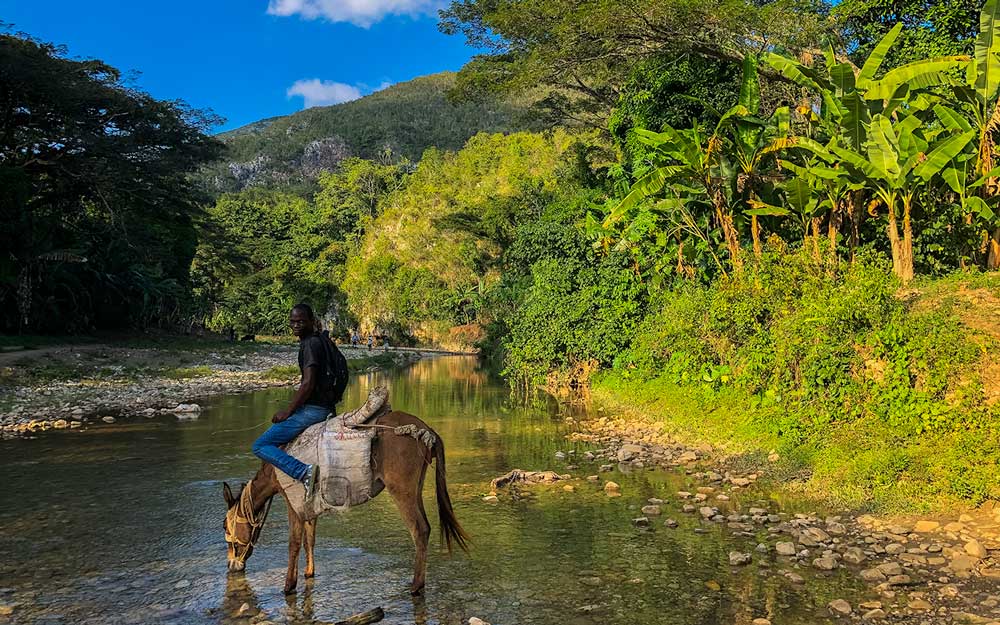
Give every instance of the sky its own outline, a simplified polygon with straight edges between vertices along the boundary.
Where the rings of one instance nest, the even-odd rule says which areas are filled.
[[[70,57],[100,59],[126,72],[140,72],[134,84],[160,99],[182,99],[194,107],[210,109],[227,120],[217,131],[232,129],[263,118],[292,113],[310,106],[333,104],[357,98],[381,88],[419,76],[459,68],[475,53],[460,36],[446,36],[437,31],[436,10],[445,4],[444,0],[152,0],[0,0],[0,20],[43,41],[66,45]]]

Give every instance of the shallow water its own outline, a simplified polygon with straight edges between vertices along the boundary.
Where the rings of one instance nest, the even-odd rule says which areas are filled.
[[[827,622],[826,603],[850,595],[856,583],[844,573],[821,578],[805,570],[806,584],[794,585],[776,573],[788,566],[756,553],[754,565],[734,570],[727,561],[730,550],[752,551],[757,540],[731,537],[724,528],[683,515],[671,494],[690,485],[683,474],[655,471],[601,474],[621,484],[623,497],[608,498],[597,484],[576,480],[576,492],[565,492],[561,485],[532,487],[527,497],[516,499],[504,492],[496,505],[481,501],[491,479],[513,468],[566,470],[554,452],[588,449],[565,441],[564,415],[554,403],[526,406],[512,400],[502,382],[485,374],[470,357],[449,357],[423,361],[407,369],[363,375],[352,383],[345,406],[358,406],[372,384],[389,384],[393,407],[415,413],[433,426],[446,443],[449,488],[458,518],[474,539],[473,553],[446,555],[433,535],[425,597],[414,601],[405,590],[411,575],[412,543],[389,497],[380,497],[347,513],[320,520],[316,549],[317,577],[307,582],[300,576],[298,595],[286,598],[281,592],[287,554],[286,515],[279,496],[245,575],[227,576],[222,525],[222,481],[238,482],[251,476],[257,464],[248,451],[262,424],[290,397],[286,388],[210,400],[198,420],[140,419],[47,433],[31,440],[0,440],[0,606],[13,606],[12,623],[227,623],[250,623],[243,603],[275,623],[325,623],[382,605],[386,623],[460,624],[473,615],[495,624],[744,624],[764,616],[776,625]],[[669,500],[649,531],[634,528],[631,523],[649,496]],[[434,533],[437,523],[431,478],[424,496]],[[732,508],[749,507],[758,501],[733,497]],[[581,465],[575,477],[597,472],[596,466]],[[677,518],[681,527],[667,529],[660,518]]]

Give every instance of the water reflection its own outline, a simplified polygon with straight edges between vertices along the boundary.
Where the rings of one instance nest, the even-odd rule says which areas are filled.
[[[458,625],[474,615],[496,624],[605,624],[666,623],[680,625],[747,623],[761,616],[777,625],[826,622],[825,603],[847,591],[852,581],[840,576],[818,579],[801,570],[808,583],[793,585],[781,574],[787,565],[761,554],[752,566],[735,570],[727,564],[730,549],[753,551],[757,538],[734,539],[714,524],[705,525],[668,503],[665,512],[681,525],[670,530],[657,521],[646,531],[630,523],[649,496],[672,500],[672,493],[690,487],[684,475],[655,471],[603,474],[621,484],[624,497],[609,499],[596,482],[576,481],[574,493],[556,486],[527,489],[519,499],[505,496],[493,506],[482,501],[491,479],[514,468],[566,470],[553,456],[558,449],[580,456],[587,447],[567,442],[564,417],[555,404],[512,402],[508,390],[466,357],[425,361],[405,370],[360,376],[351,384],[345,406],[359,405],[373,384],[389,384],[393,406],[419,415],[434,426],[446,444],[449,487],[458,517],[475,540],[471,556],[445,554],[432,538],[426,599],[412,599],[407,591],[413,556],[411,540],[388,496],[319,523],[316,551],[317,578],[300,583],[298,595],[286,599],[281,593],[287,550],[287,521],[277,502],[245,575],[227,577],[221,527],[221,482],[246,480],[257,464],[247,450],[274,411],[288,399],[287,389],[214,399],[195,422],[157,419],[49,433],[34,440],[0,442],[0,464],[6,487],[0,495],[0,605],[13,606],[13,623],[330,623],[381,605],[389,623]],[[436,527],[433,485],[427,484],[425,504]],[[580,463],[579,476],[597,472],[597,466]],[[735,506],[754,505],[734,497]]]

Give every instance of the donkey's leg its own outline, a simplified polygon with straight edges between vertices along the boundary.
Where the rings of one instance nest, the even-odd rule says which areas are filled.
[[[288,510],[289,520],[288,566],[284,588],[284,594],[291,594],[295,592],[297,581],[297,567],[299,554],[302,542],[304,523],[298,514],[289,506]]]
[[[316,533],[316,519],[309,521],[305,521],[303,530],[305,546],[306,564],[304,575],[307,579],[315,576],[314,550]]]
[[[387,483],[387,489],[395,502],[403,520],[410,532],[415,548],[414,574],[410,589],[413,595],[421,593],[425,584],[427,553],[430,531],[430,527],[422,502],[423,471],[421,471],[419,481],[405,480],[403,484]]]

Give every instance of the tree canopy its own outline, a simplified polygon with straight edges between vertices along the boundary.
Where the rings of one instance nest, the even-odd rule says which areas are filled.
[[[0,264],[0,297],[4,329],[80,329],[125,325],[142,320],[167,320],[178,311],[186,293],[189,266],[194,247],[193,220],[205,195],[188,176],[221,153],[221,144],[205,133],[219,120],[208,112],[193,110],[182,102],[158,100],[128,85],[116,69],[100,61],[69,59],[64,49],[19,35],[1,34],[0,39],[0,239],[5,242]]]

